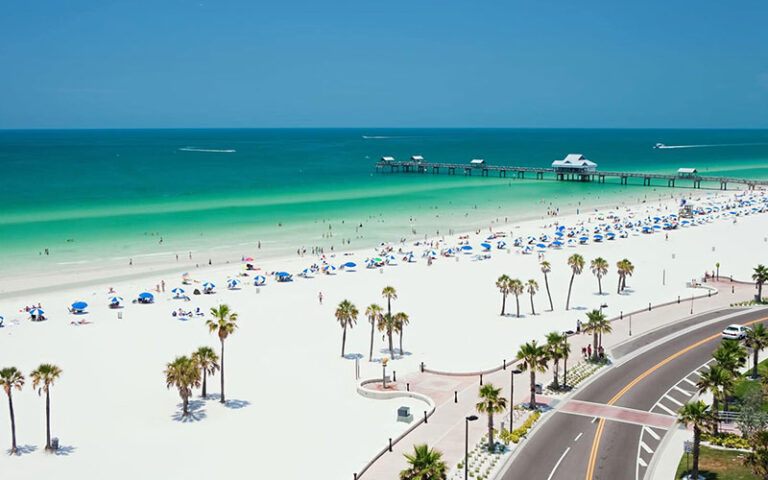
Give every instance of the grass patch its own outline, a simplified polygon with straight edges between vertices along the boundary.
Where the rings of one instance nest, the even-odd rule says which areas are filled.
[[[708,480],[760,480],[760,477],[753,474],[750,468],[743,465],[742,460],[744,452],[713,449],[703,446],[700,450],[699,466],[700,474]],[[686,466],[686,454],[684,453],[679,464],[675,477],[675,479],[682,479],[684,475],[688,473]],[[692,455],[690,455],[688,467],[692,461]]]

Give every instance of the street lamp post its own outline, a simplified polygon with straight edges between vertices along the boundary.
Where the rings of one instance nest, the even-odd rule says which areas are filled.
[[[510,418],[509,425],[510,425],[509,429],[510,433],[513,429],[514,423],[514,376],[523,372],[519,369],[511,369],[510,392]]]
[[[476,415],[472,415],[465,418],[465,448],[464,471],[464,476],[465,480],[468,480],[468,430],[469,422],[478,420],[478,417]]]
[[[386,372],[387,360],[389,359],[384,358],[382,361],[383,373],[382,380],[383,388],[385,391],[387,387],[386,382]]]

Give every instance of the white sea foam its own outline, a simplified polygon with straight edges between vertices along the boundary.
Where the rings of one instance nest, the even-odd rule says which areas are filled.
[[[184,147],[178,149],[181,151],[195,152],[216,153],[236,153],[236,149],[207,149],[191,147]]]
[[[362,138],[365,139],[387,139],[392,138],[394,137],[386,136],[369,136],[363,135]]]
[[[688,145],[659,145],[655,148],[662,149],[670,149],[693,148],[721,147],[740,146],[757,146],[768,145],[768,143],[738,143],[736,144],[710,144]]]

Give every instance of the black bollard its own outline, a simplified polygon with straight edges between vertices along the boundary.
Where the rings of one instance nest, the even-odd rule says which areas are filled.
[[[649,301],[648,310],[649,311],[651,311],[651,304]]]
[[[678,296],[677,302],[679,305],[680,301],[680,296]]]
[[[503,363],[503,370],[506,370],[506,361],[504,358]]]
[[[420,370],[423,374],[424,370],[424,364],[423,360],[420,364]]]
[[[358,474],[356,473],[354,473],[354,480],[357,480]]]
[[[457,395],[457,391],[454,391],[454,403],[458,403]]]
[[[623,311],[621,311],[620,314],[620,320],[623,320]]]
[[[408,393],[410,390],[410,384],[408,383],[407,382],[406,386]]]
[[[483,375],[481,372],[480,377],[480,384],[482,387],[483,383]]]
[[[396,371],[393,370],[393,382],[396,382]]]
[[[428,421],[427,411],[424,411],[424,422],[425,424],[429,422]]]
[[[389,438],[389,451],[392,452],[392,438]]]

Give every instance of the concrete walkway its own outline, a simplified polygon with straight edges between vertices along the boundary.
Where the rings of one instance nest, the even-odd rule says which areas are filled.
[[[397,478],[399,472],[408,466],[404,454],[413,452],[413,446],[425,443],[443,453],[443,459],[452,470],[463,458],[465,438],[465,417],[475,414],[481,417],[478,421],[470,423],[469,445],[471,449],[487,431],[487,416],[478,414],[475,408],[480,382],[480,375],[460,376],[425,373],[413,373],[402,378],[398,376],[397,388],[405,391],[407,383],[410,390],[430,396],[436,404],[436,410],[427,423],[418,427],[372,465],[362,478],[378,480]],[[691,308],[696,315],[709,310],[727,307],[732,303],[751,299],[755,293],[754,285],[725,282],[709,282],[708,285],[719,289],[719,294],[706,298],[685,301],[635,314],[613,322],[613,332],[602,337],[603,344],[609,356],[612,348],[632,338],[691,316]],[[509,399],[511,370],[501,370],[497,372],[483,375],[483,384],[491,383],[502,388],[502,394]],[[515,404],[527,401],[529,396],[529,372],[515,376]],[[570,364],[574,364],[581,359],[581,347],[591,342],[591,335],[577,335],[570,338],[572,347]],[[495,417],[495,427],[499,428],[502,421],[508,428],[509,420],[509,409],[506,413]],[[551,371],[537,374],[536,381],[547,385],[552,379]],[[507,354],[506,358],[514,358],[517,348]],[[382,439],[382,447],[386,446],[388,439]],[[420,412],[413,412],[417,419]]]

